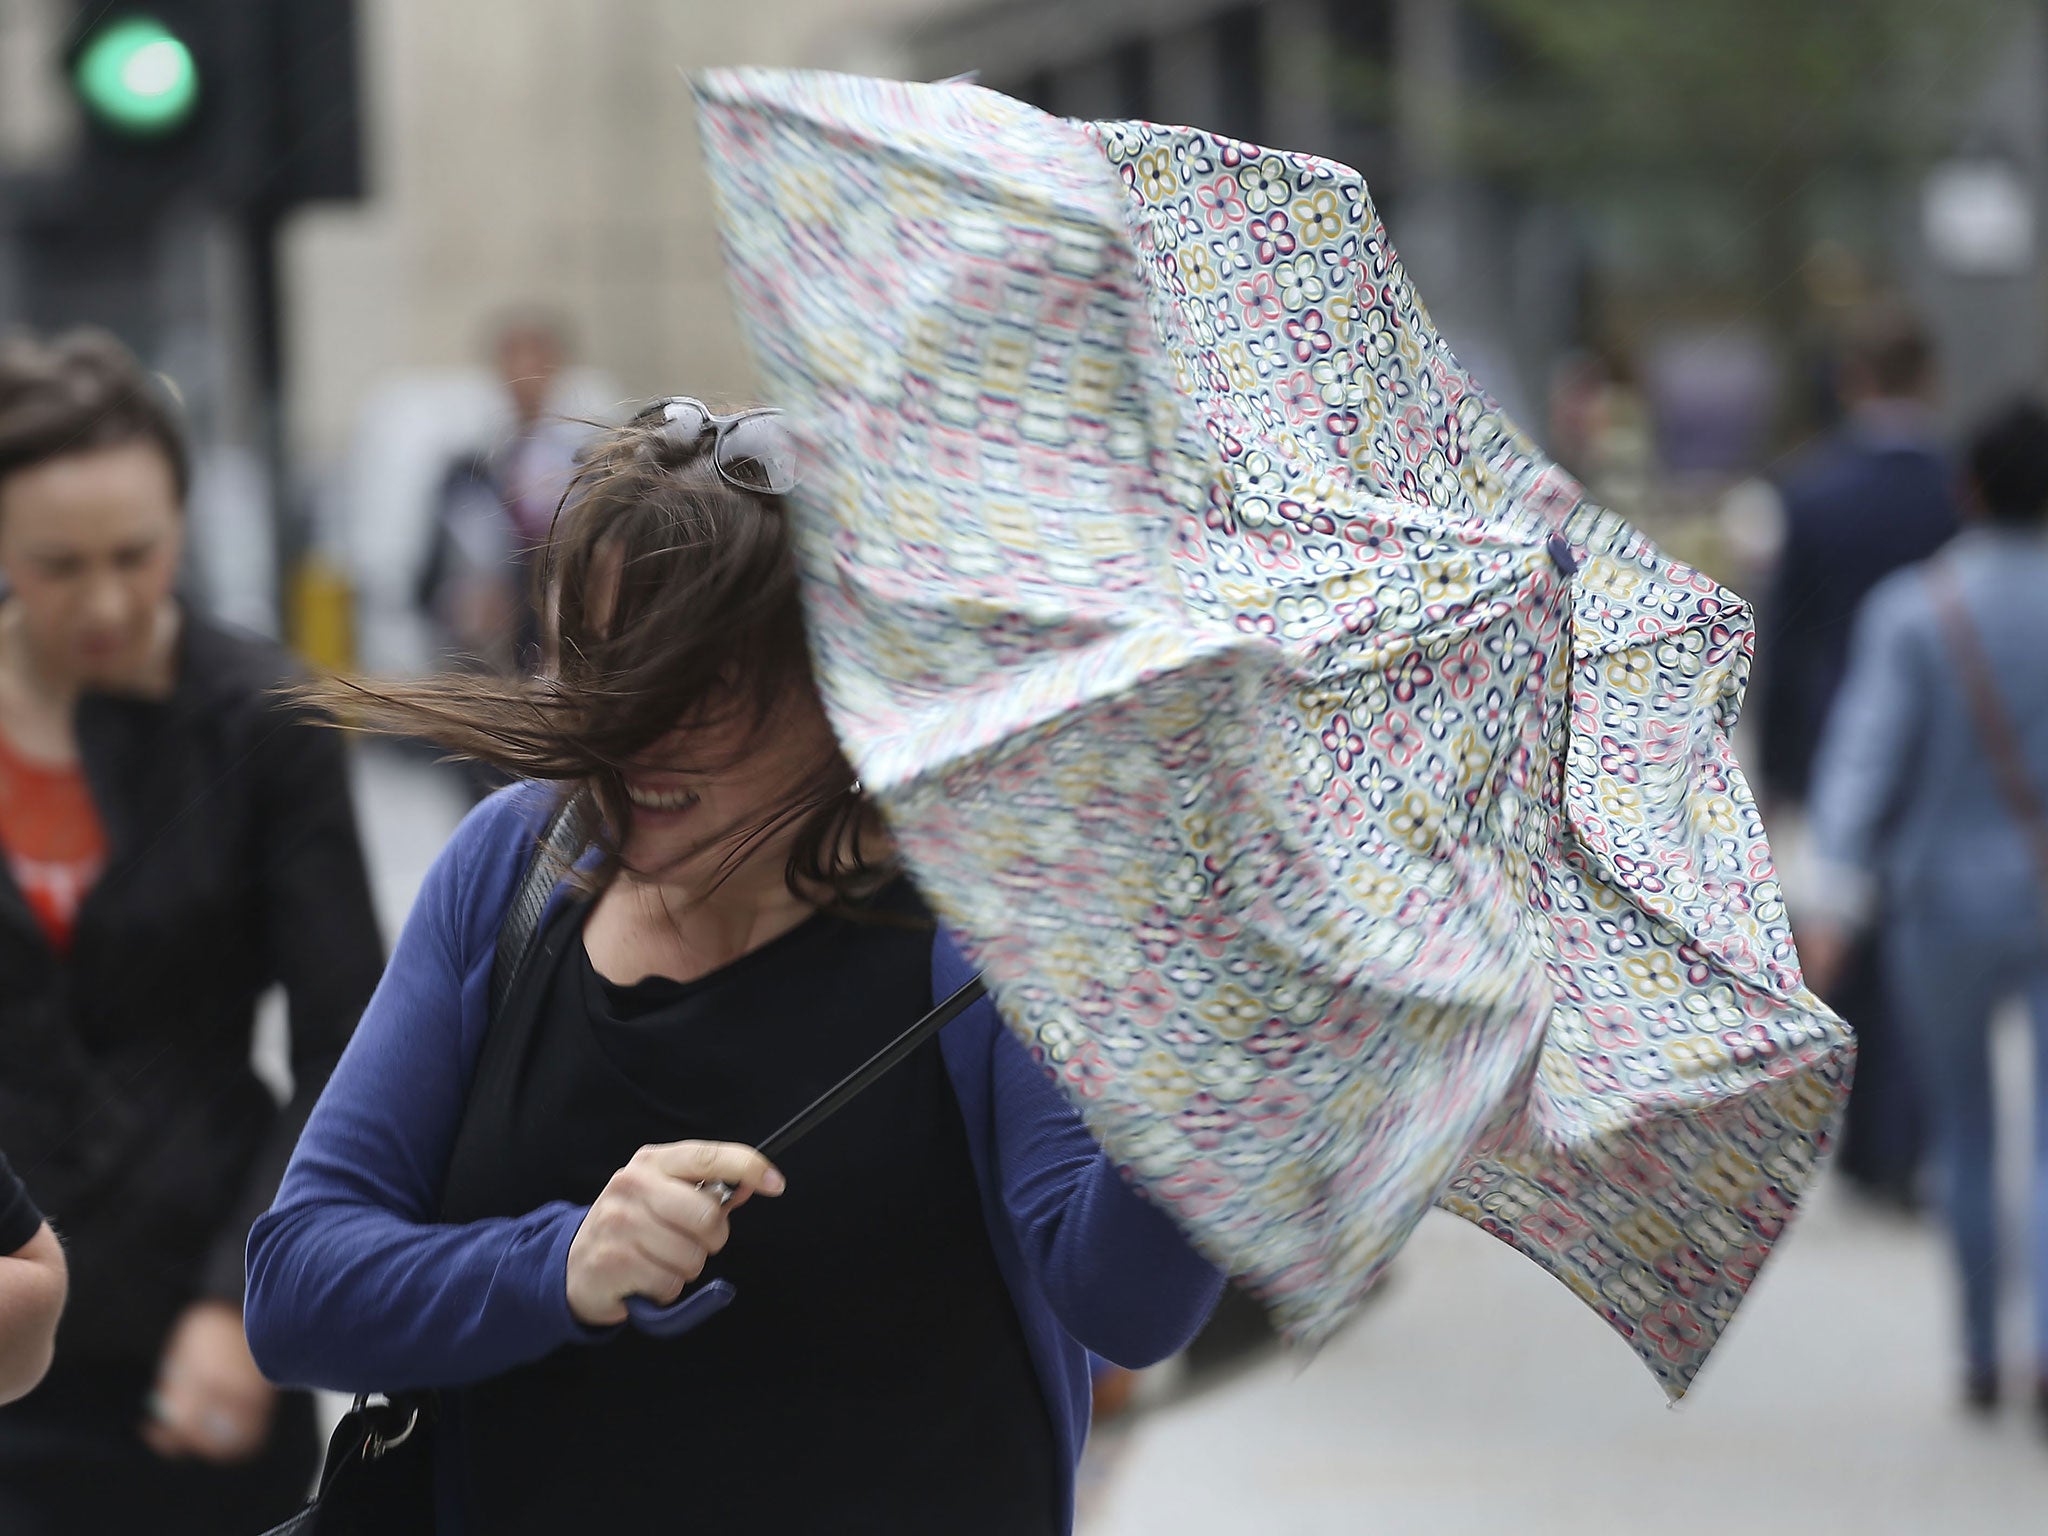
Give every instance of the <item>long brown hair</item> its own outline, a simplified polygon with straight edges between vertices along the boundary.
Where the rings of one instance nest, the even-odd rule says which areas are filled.
[[[623,775],[639,756],[678,731],[741,723],[742,759],[794,689],[813,689],[790,523],[781,499],[733,487],[714,468],[712,437],[679,441],[651,411],[622,427],[603,429],[584,452],[533,571],[543,623],[543,667],[534,677],[457,675],[393,684],[339,678],[314,687],[317,698],[354,728],[426,740],[519,778],[552,781],[597,814],[584,818],[603,857],[591,883],[601,884],[619,870],[634,816]],[[894,874],[877,815],[861,796],[852,768],[834,747],[781,802],[752,824],[717,830],[721,879],[765,841],[796,827],[784,878],[803,899],[858,900]],[[712,772],[731,763],[683,764]]]

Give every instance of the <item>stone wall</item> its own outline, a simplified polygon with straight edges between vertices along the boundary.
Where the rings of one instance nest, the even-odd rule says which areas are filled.
[[[360,0],[372,194],[363,204],[306,210],[294,220],[285,244],[292,437],[301,464],[331,463],[345,451],[357,410],[379,382],[401,372],[472,365],[482,360],[492,316],[510,308],[544,303],[569,319],[583,356],[635,396],[679,387],[726,397],[747,392],[750,372],[728,309],[684,70],[729,63],[808,64],[891,73],[904,57],[891,40],[947,0],[407,0]]]

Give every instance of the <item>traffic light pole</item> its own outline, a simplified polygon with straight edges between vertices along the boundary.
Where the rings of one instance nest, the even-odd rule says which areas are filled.
[[[250,324],[249,359],[254,393],[256,446],[269,482],[272,511],[274,584],[281,620],[287,616],[289,578],[305,551],[307,519],[291,464],[284,406],[287,362],[279,252],[282,215],[265,200],[244,211],[240,224],[242,263]]]

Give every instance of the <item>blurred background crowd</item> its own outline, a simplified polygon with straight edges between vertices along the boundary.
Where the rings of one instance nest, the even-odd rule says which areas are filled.
[[[2025,824],[1978,696],[2003,698],[2021,769],[2048,761],[2048,634],[1996,617],[2048,611],[2034,524],[2048,498],[2048,421],[2014,405],[2048,384],[2048,9],[2030,0],[1710,0],[769,0],[743,7],[684,0],[148,0],[0,0],[0,329],[109,328],[171,383],[194,436],[188,586],[220,617],[285,639],[314,663],[388,672],[523,664],[532,641],[521,556],[545,530],[586,423],[675,389],[738,400],[750,393],[681,70],[723,63],[807,65],[930,80],[962,73],[1063,115],[1185,121],[1360,168],[1419,289],[1462,359],[1592,494],[1757,606],[1757,673],[1738,745],[1762,801],[1815,982],[1864,1037],[1864,1058],[1833,1185],[1684,1415],[1657,1421],[1621,1350],[1595,1369],[1593,1331],[1477,1235],[1431,1225],[1367,1319],[1303,1374],[1260,1357],[1187,1390],[1155,1381],[1104,1438],[1089,1518],[1102,1533],[1263,1527],[1307,1531],[1482,1529],[1505,1500],[1526,1530],[1621,1530],[1654,1503],[1662,1530],[2022,1530],[2048,1525],[2048,1443],[1995,1416],[2000,1359],[2025,1359],[2025,1151],[2048,1140],[2027,1084],[2048,1074],[2006,998],[2034,985],[2040,935]],[[1935,940],[1887,919],[1880,837],[1928,773],[1967,785],[2011,899]],[[1978,551],[1982,667],[1959,662],[1942,716],[1914,710],[1879,654],[1914,618],[1871,619],[1866,600],[1984,518],[2020,531]],[[364,823],[388,930],[435,841],[475,788],[416,762],[359,763]],[[1931,1071],[1900,993],[1898,946],[1917,946],[1917,980],[1952,1002],[1950,1072]],[[1911,749],[1942,730],[1975,766],[1944,769]],[[2019,911],[2007,951],[1967,947]],[[1954,630],[1926,609],[1923,663]],[[1949,1268],[1934,1211],[1947,1211],[1963,1263]]]

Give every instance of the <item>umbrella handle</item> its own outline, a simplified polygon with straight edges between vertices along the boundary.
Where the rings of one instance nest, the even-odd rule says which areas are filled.
[[[736,1288],[728,1281],[717,1278],[666,1306],[638,1295],[627,1298],[628,1320],[640,1331],[655,1337],[668,1339],[682,1336],[731,1303],[736,1296]],[[731,1202],[734,1192],[731,1186],[715,1181],[701,1186],[708,1193],[713,1194],[721,1206]]]
[[[736,1295],[736,1288],[728,1281],[718,1278],[665,1306],[638,1295],[627,1298],[628,1319],[639,1331],[658,1338],[670,1339],[682,1336],[731,1303]]]

